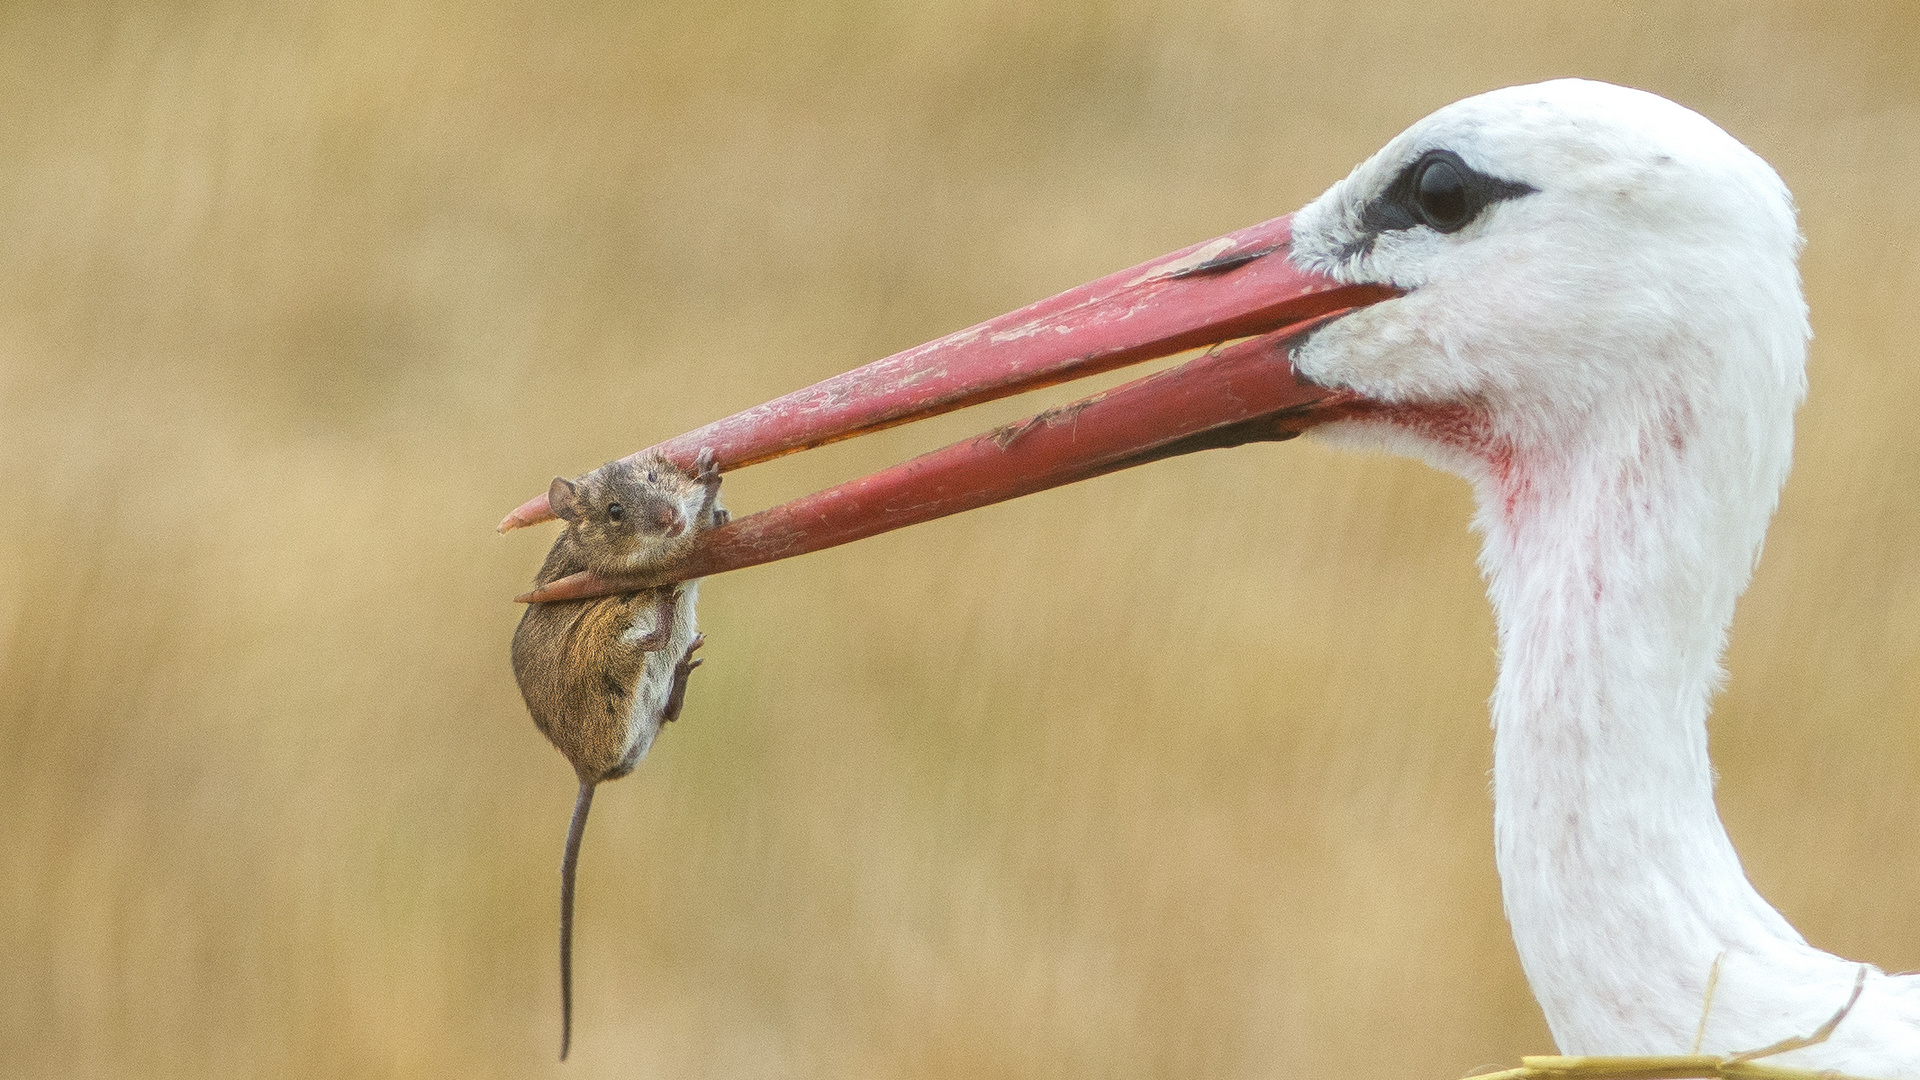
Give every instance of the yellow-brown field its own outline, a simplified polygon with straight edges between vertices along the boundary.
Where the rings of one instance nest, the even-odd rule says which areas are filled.
[[[499,516],[550,479],[1153,255],[1296,208],[1414,118],[1479,89],[1573,73],[1646,87],[1701,110],[1773,162],[1799,197],[1815,341],[1795,474],[1734,636],[1713,731],[1723,813],[1757,883],[1816,944],[1893,969],[1920,967],[1920,18],[1914,5],[1406,3],[844,3],[815,4],[11,3],[0,8],[0,743],[0,1075],[97,1077],[368,1076],[1447,1078],[1552,1046],[1508,942],[1491,855],[1486,702],[1495,667],[1463,483],[1412,464],[1290,444],[1199,455],[706,583],[702,621],[710,641],[686,711],[635,777],[603,789],[582,858],[575,1060],[557,1067],[556,872],[574,779],[527,719],[506,664],[515,606],[552,533],[493,534]],[[1032,410],[1029,398],[736,474],[727,499],[747,511]]]

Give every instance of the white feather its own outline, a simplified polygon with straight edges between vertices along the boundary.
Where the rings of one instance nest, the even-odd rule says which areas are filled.
[[[1493,698],[1497,859],[1507,911],[1523,966],[1562,1051],[1581,1054],[1676,1054],[1690,1051],[1716,956],[1725,955],[1701,1051],[1739,1053],[1813,1030],[1845,1003],[1860,966],[1813,948],[1751,887],[1715,809],[1705,723],[1735,602],[1745,588],[1790,465],[1793,414],[1803,395],[1808,326],[1795,263],[1799,245],[1791,197],[1771,167],[1704,117],[1651,94],[1593,82],[1566,80],[1496,91],[1452,105],[1417,123],[1295,217],[1293,259],[1344,280],[1393,283],[1408,295],[1349,314],[1318,332],[1294,358],[1304,375],[1390,405],[1381,415],[1326,428],[1326,437],[1409,452],[1465,476],[1476,488],[1483,568],[1499,626],[1500,672]],[[1825,1044],[1771,1060],[1895,1080],[1920,1077],[1920,982],[1871,970],[1861,1000]],[[1361,209],[1425,151],[1449,149],[1475,170],[1538,190],[1495,203],[1455,234],[1419,226],[1366,238]]]

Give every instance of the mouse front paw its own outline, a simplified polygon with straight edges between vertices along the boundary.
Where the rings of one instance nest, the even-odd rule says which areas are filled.
[[[698,519],[703,529],[717,528],[728,523],[731,515],[717,504],[721,476],[714,450],[710,446],[701,450],[696,459],[696,481],[705,487],[705,495]]]
[[[663,648],[667,644],[669,636],[664,628],[659,628],[644,634],[627,638],[628,643],[634,651],[644,653],[657,651]]]
[[[720,482],[720,470],[717,465],[716,453],[710,446],[700,449],[695,461],[696,481],[708,487],[717,487]]]

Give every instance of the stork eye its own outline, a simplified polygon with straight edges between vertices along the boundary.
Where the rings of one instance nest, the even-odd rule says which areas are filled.
[[[1347,246],[1347,256],[1366,255],[1381,234],[1424,226],[1444,234],[1458,232],[1470,224],[1492,203],[1521,197],[1539,190],[1528,184],[1505,180],[1476,171],[1452,151],[1437,149],[1428,151],[1404,169],[1380,195],[1361,208],[1361,224],[1364,231]]]
[[[1453,232],[1465,226],[1474,217],[1466,180],[1450,160],[1435,155],[1421,162],[1414,184],[1414,203],[1426,224],[1443,233]]]
[[[607,509],[607,514],[609,519],[614,522],[621,522],[624,517],[624,507],[619,503],[610,503]]]

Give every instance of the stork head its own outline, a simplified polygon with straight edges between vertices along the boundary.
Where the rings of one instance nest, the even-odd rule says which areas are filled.
[[[1240,340],[1198,360],[705,533],[697,556],[646,579],[648,585],[787,557],[1174,454],[1292,436],[1314,427],[1338,440],[1383,443],[1467,476],[1478,488],[1485,526],[1545,491],[1625,491],[1623,479],[1687,471],[1731,544],[1757,546],[1790,459],[1792,412],[1803,391],[1806,321],[1795,265],[1798,241],[1790,195],[1767,164],[1699,114],[1647,93],[1594,82],[1564,80],[1494,91],[1448,106],[1412,126],[1303,210],[1157,259],[736,414],[651,449],[676,462],[710,452],[722,471],[970,404],[1198,346]],[[545,496],[510,513],[503,530],[551,517]],[[608,581],[578,587],[616,592]]]
[[[1725,471],[1775,491],[1788,468],[1792,411],[1803,393],[1807,324],[1795,262],[1800,243],[1790,194],[1766,162],[1701,115],[1653,94],[1597,82],[1569,79],[1496,90],[1450,105],[1417,122],[1295,216],[1291,256],[1298,265],[1344,282],[1386,285],[1405,295],[1352,312],[1317,331],[1292,354],[1300,373],[1320,385],[1350,390],[1381,408],[1321,431],[1335,439],[1382,442],[1466,475],[1483,489],[1513,480],[1516,463],[1531,463],[1530,476],[1570,457],[1637,458],[1656,447],[1728,457]]]

